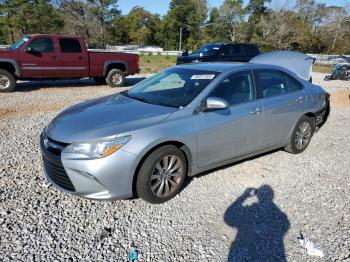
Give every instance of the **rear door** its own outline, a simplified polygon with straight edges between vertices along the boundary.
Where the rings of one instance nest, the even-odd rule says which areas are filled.
[[[89,76],[89,58],[88,53],[83,45],[84,43],[78,39],[74,38],[64,37],[57,37],[57,43],[60,53],[58,57],[59,62],[61,71],[63,77],[76,77],[80,78]]]
[[[58,60],[57,59],[57,49],[54,44],[52,37],[48,36],[36,36],[26,45],[20,50],[19,61],[22,72],[23,78],[29,78],[36,77],[49,78],[56,77],[57,75]]]
[[[218,97],[226,100],[230,106],[226,109],[199,113],[194,115],[197,128],[198,167],[202,167],[217,163],[243,155],[253,152],[261,148],[261,132],[260,127],[262,123],[263,119],[260,113],[262,106],[261,100],[256,100],[256,91],[251,71],[241,71],[233,74],[229,76],[220,83],[209,96],[212,97]]]
[[[293,77],[282,71],[273,69],[266,69],[262,70],[255,70],[255,79],[259,89],[259,97],[262,98],[263,108],[263,121],[261,126],[262,136],[263,136],[262,143],[265,148],[285,144],[291,131],[303,112],[306,98],[302,83],[301,83]]]

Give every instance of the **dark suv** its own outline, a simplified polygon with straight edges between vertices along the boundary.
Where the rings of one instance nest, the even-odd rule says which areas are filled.
[[[260,54],[259,50],[257,46],[252,44],[244,44],[222,43],[211,43],[203,46],[194,52],[189,55],[186,51],[180,56],[177,57],[177,64],[201,62],[248,62],[252,58]]]

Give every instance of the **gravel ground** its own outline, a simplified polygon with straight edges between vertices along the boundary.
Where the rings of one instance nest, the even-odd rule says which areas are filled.
[[[350,201],[349,197],[350,179],[350,105],[346,98],[349,94],[350,82],[334,81],[323,83],[324,74],[313,74],[314,82],[323,85],[332,95],[332,111],[328,121],[314,137],[308,149],[300,155],[292,155],[282,151],[277,151],[203,174],[190,180],[181,194],[163,205],[151,205],[139,199],[104,202],[90,201],[59,192],[44,180],[38,143],[40,130],[62,109],[76,102],[117,92],[106,86],[95,86],[92,81],[21,83],[18,92],[10,94],[0,94],[0,261],[81,261],[127,261],[127,253],[133,245],[141,255],[140,261],[228,261],[282,261],[285,257],[289,261],[350,261]],[[311,257],[301,248],[297,238],[301,232],[323,249],[325,258]],[[248,188],[256,188],[256,195],[250,197]],[[139,78],[129,80],[130,85],[137,82]]]

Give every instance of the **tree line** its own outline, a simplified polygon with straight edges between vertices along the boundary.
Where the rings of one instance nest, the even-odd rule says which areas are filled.
[[[181,49],[193,50],[205,43],[212,42],[242,42],[255,43],[263,50],[294,50],[311,53],[329,53],[350,54],[350,24],[349,5],[344,7],[336,6],[327,6],[312,0],[297,0],[295,6],[287,8],[268,8],[269,0],[251,0],[245,7],[242,0],[225,0],[221,6],[216,8],[209,8],[206,0],[172,0],[167,13],[163,16],[153,14],[141,7],[137,6],[124,16],[118,6],[118,0],[0,0],[0,43],[11,43],[24,34],[37,33],[57,33],[79,35],[84,37],[91,48],[104,47],[108,44],[113,45],[131,44],[160,46],[167,50],[177,50],[180,46],[179,40],[181,35]]]

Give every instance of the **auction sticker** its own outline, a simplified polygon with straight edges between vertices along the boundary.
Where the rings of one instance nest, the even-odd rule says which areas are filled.
[[[214,75],[211,74],[207,75],[194,75],[190,78],[193,80],[210,80],[214,78],[216,76]]]

